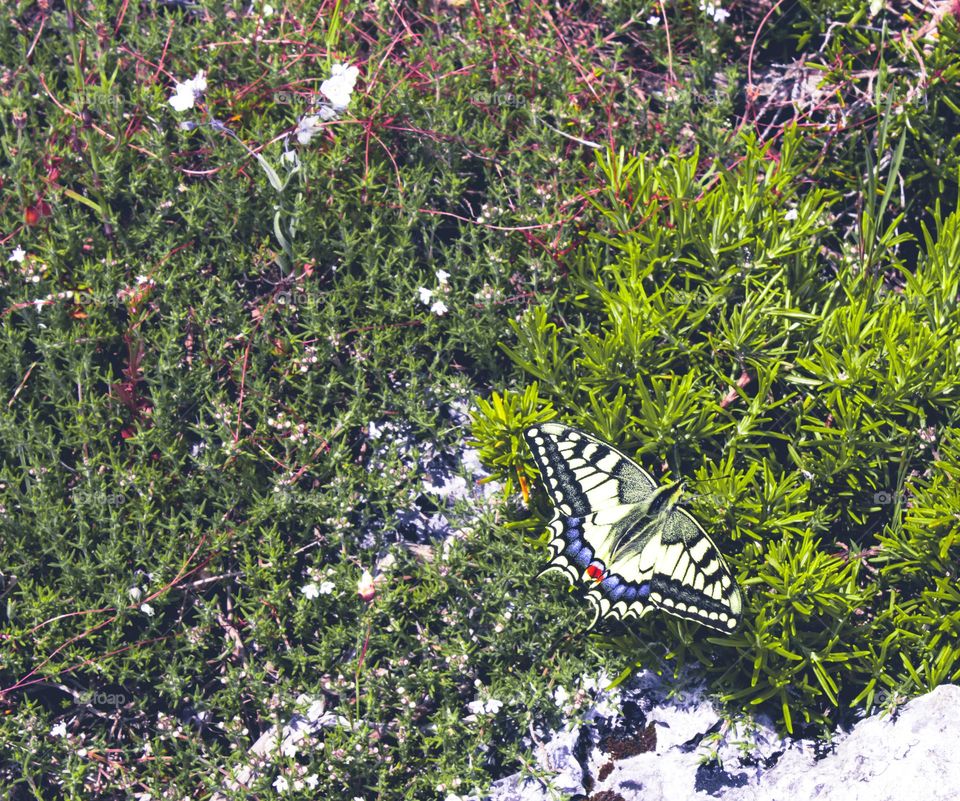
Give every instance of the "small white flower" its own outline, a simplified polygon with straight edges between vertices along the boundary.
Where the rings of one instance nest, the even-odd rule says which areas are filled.
[[[599,698],[596,703],[593,710],[595,714],[601,717],[614,717],[620,714],[620,708],[619,699],[613,698]]]
[[[27,255],[25,249],[24,251],[22,247],[18,246],[12,251],[7,261],[22,263]]]
[[[798,217],[798,212],[796,208],[788,210],[784,216],[784,219],[788,221],[796,220]]]
[[[700,2],[700,10],[704,12],[709,17],[718,23],[723,23],[729,18],[730,13],[718,5],[708,0],[705,2]]]
[[[64,737],[67,735],[65,722],[61,722],[55,725],[50,731],[50,735],[54,737]]]
[[[269,4],[264,4],[262,8],[262,17],[268,17],[272,16],[275,12],[274,8]]]
[[[142,596],[142,591],[138,586],[133,586],[128,590],[128,594],[132,601],[138,602]]]
[[[320,92],[329,99],[334,111],[341,112],[345,110],[349,104],[356,80],[359,74],[359,69],[355,66],[347,66],[343,64],[335,64],[331,70],[331,77],[323,82],[320,87]]]
[[[318,591],[320,595],[332,594],[335,588],[335,584],[330,581],[323,581],[319,586]]]
[[[35,306],[38,313],[41,311],[46,301],[40,297],[32,302]]]
[[[194,104],[201,94],[206,91],[207,83],[204,70],[200,70],[194,77],[182,83],[178,82],[175,88],[174,93],[169,99],[170,105],[177,111],[184,111],[192,108]]]
[[[318,597],[320,593],[319,586],[312,582],[300,588],[301,593],[308,599],[312,600]]]
[[[179,89],[170,97],[168,102],[177,111],[181,112],[193,107],[194,102],[194,95],[192,91],[181,91]],[[178,87],[183,85],[178,85]]]
[[[373,577],[368,569],[364,569],[361,577],[358,583],[357,592],[364,601],[372,601],[376,594],[376,589]]]
[[[439,283],[443,285],[447,284],[450,275],[447,271],[443,270],[437,270],[436,273],[436,277]]]
[[[274,781],[272,785],[277,792],[287,792],[289,788],[289,783],[286,778],[282,776],[278,776]]]
[[[317,787],[319,780],[318,776],[315,774],[311,774],[306,776],[304,780],[309,789],[314,789]]]
[[[430,311],[440,316],[446,313],[449,309],[443,301],[437,300],[430,306]]]
[[[468,703],[467,708],[473,715],[488,714],[495,715],[503,705],[501,701],[494,699],[490,699],[486,701],[476,700]]]
[[[421,287],[418,289],[420,302],[426,305],[430,303],[433,295],[433,291],[424,287]]]
[[[311,140],[322,128],[320,121],[320,117],[316,115],[307,115],[300,120],[295,131],[298,142],[303,145],[309,144]]]
[[[154,616],[155,612],[154,608],[148,603],[145,603],[140,606],[140,611],[149,617]]]
[[[207,83],[204,70],[199,70],[195,77],[187,81],[187,85],[191,87],[195,93],[201,94],[207,90]]]
[[[659,25],[662,19],[657,15],[652,15],[646,19],[646,24],[651,27],[655,27]]]

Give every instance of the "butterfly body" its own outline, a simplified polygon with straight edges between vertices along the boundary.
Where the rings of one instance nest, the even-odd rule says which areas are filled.
[[[600,617],[639,618],[656,608],[728,633],[739,627],[742,611],[742,596],[719,552],[696,520],[678,504],[682,488],[681,484],[658,485],[646,471],[612,446],[583,432],[554,422],[528,428],[524,435],[555,508],[551,522],[551,562],[543,572],[562,571],[574,585],[585,589],[585,596],[595,609],[593,626]]]

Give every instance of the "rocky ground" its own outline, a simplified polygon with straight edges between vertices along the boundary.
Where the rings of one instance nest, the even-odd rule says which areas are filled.
[[[756,718],[751,726],[726,724],[701,693],[668,698],[665,686],[653,673],[639,674],[628,688],[619,693],[619,715],[598,717],[570,731],[557,732],[530,755],[551,779],[544,781],[515,775],[495,783],[485,801],[536,801],[569,797],[598,801],[802,801],[901,801],[912,798],[928,801],[955,801],[960,798],[960,761],[955,754],[960,735],[960,685],[942,685],[929,694],[911,700],[892,714],[878,714],[860,721],[848,733],[838,733],[831,744],[805,740],[782,740],[767,719]]]

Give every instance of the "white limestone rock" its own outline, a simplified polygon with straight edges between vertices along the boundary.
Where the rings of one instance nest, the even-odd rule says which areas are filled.
[[[955,753],[960,739],[960,686],[942,685],[929,693],[911,700],[894,716],[875,715],[856,724],[850,734],[837,745],[835,752],[815,763],[809,751],[790,750],[762,778],[759,785],[724,794],[723,801],[796,801],[801,798],[822,801],[903,801],[908,798],[929,801],[955,801],[960,798],[960,761]]]
[[[577,732],[564,732],[532,755],[546,780],[520,779],[520,773],[497,782],[488,797],[491,801],[538,801],[558,797],[558,793],[597,795],[606,791],[626,801],[845,801],[902,801],[915,798],[927,801],[958,801],[960,797],[960,760],[954,755],[960,738],[960,686],[945,685],[904,705],[896,716],[878,714],[857,723],[849,734],[837,734],[833,751],[818,761],[815,741],[781,739],[768,717],[731,725],[721,720],[713,706],[699,691],[669,698],[654,674],[641,675],[616,700],[623,713],[613,719],[586,715],[587,724]],[[610,701],[598,692],[597,705]]]

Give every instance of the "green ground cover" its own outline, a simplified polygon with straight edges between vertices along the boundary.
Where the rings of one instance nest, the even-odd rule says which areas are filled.
[[[588,701],[584,679],[643,666],[666,672],[699,666],[732,715],[759,705],[794,731],[814,731],[960,676],[957,564],[958,184],[960,142],[956,20],[938,5],[814,2],[779,5],[611,2],[566,8],[538,5],[16,1],[0,11],[0,147],[4,156],[0,288],[0,784],[9,799],[311,798],[416,799],[467,797],[499,776],[530,768],[531,735],[569,722]],[[659,477],[687,479],[690,507],[730,560],[746,595],[745,627],[728,639],[655,614],[637,626],[583,635],[588,615],[560,580],[534,579],[543,562],[543,500],[519,432],[552,414],[619,444]],[[243,792],[234,785],[258,737],[311,708],[331,715],[323,732],[273,754]],[[471,441],[498,485],[478,486]]]

